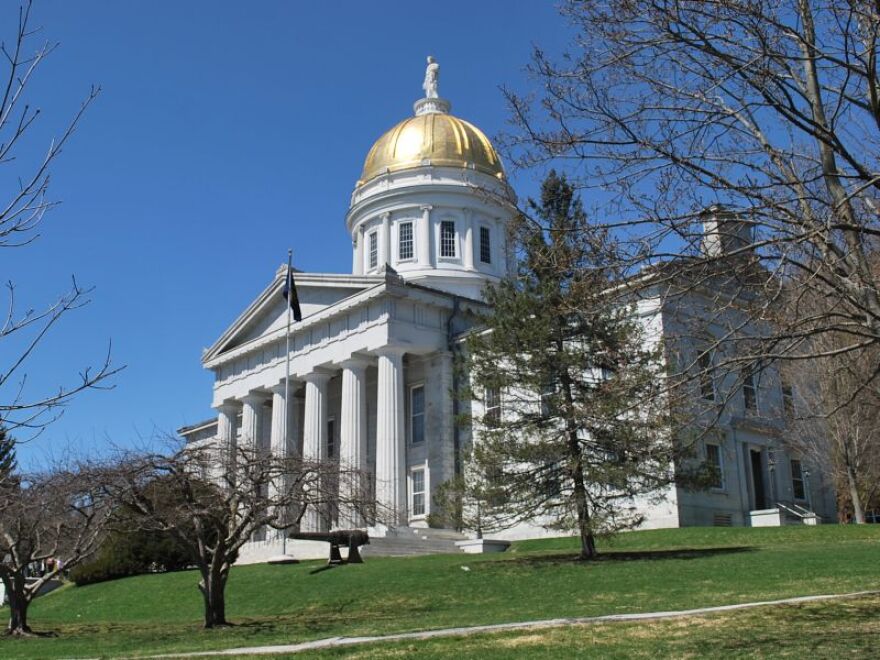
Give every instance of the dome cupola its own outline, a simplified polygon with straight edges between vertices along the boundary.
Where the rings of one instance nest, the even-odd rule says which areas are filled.
[[[487,136],[473,124],[450,114],[451,102],[438,96],[439,64],[429,56],[423,86],[426,95],[414,104],[414,115],[399,122],[377,140],[367,154],[361,175],[356,184],[346,221],[353,240],[353,273],[358,274],[378,273],[386,263],[392,266],[403,278],[470,297],[480,299],[485,283],[503,278],[507,273],[506,224],[515,211],[515,196],[508,184],[500,158]]]

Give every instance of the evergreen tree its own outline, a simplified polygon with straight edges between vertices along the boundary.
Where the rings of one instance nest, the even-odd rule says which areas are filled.
[[[0,421],[0,482],[4,481],[15,472],[17,468],[16,449],[15,450],[16,442],[9,434]]]
[[[582,560],[596,557],[595,535],[637,526],[643,519],[636,506],[661,497],[660,490],[673,479],[673,447],[669,431],[669,402],[658,395],[660,347],[649,345],[632,306],[621,296],[623,277],[611,237],[591,227],[577,195],[566,179],[551,172],[543,183],[540,202],[528,200],[529,215],[514,222],[511,235],[519,257],[516,275],[486,290],[491,311],[481,320],[486,331],[471,333],[465,365],[471,375],[473,400],[482,400],[481,413],[472,416],[477,434],[471,455],[474,462],[466,471],[464,500],[481,497],[480,523],[484,531],[530,521],[580,534]]]

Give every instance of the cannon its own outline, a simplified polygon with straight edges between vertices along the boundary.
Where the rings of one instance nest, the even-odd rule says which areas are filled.
[[[364,563],[359,551],[361,545],[369,544],[369,537],[366,531],[357,529],[351,530],[336,530],[328,532],[290,532],[288,538],[296,540],[303,540],[322,541],[330,544],[330,553],[328,565],[338,565],[344,563],[339,549],[341,545],[348,545],[348,554],[347,563]]]

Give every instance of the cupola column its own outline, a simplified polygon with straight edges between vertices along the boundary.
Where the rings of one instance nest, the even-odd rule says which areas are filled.
[[[386,263],[390,265],[392,261],[391,242],[391,233],[390,212],[386,212],[381,215],[382,223],[381,235],[382,255],[380,262],[380,266]]]
[[[362,238],[359,226],[355,231],[352,241],[352,250],[353,254],[352,271],[353,275],[361,275],[363,268],[362,243]]]
[[[433,207],[430,205],[424,205],[420,207],[422,215],[418,225],[418,241],[417,252],[418,262],[420,266],[429,267],[433,265],[433,253],[431,247],[431,212]]]
[[[474,251],[473,228],[473,216],[470,209],[463,209],[463,216],[464,222],[463,259],[462,263],[465,270],[474,271]]]

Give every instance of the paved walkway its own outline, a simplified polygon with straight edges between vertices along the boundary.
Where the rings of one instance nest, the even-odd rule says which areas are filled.
[[[840,594],[833,594],[799,597],[684,610],[565,618],[465,627],[439,629],[379,636],[349,637],[335,637],[294,644],[253,647],[243,647],[221,650],[153,656],[149,658],[185,658],[225,656],[290,654],[318,650],[327,648],[360,645],[373,643],[428,639],[508,631],[558,627],[570,625],[613,622],[659,620],[740,610],[772,605],[795,604],[880,594],[880,591],[873,590]]]

